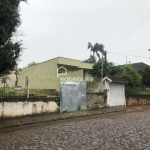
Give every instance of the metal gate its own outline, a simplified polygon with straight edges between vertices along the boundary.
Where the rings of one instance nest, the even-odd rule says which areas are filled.
[[[122,84],[116,84],[113,83],[109,84],[109,86],[108,99],[107,103],[109,106],[113,106],[124,105],[126,104],[124,90],[124,85]]]
[[[86,109],[86,82],[61,82],[61,89],[60,106],[60,112],[69,111],[74,111],[80,109]]]

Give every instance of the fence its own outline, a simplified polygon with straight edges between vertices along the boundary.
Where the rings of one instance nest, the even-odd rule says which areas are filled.
[[[26,98],[27,96],[27,89],[23,89],[20,91],[15,91],[14,88],[10,88],[8,87],[6,88],[0,88],[0,98]],[[29,89],[29,94],[30,92],[29,97],[31,98],[36,97],[34,98],[41,97],[45,98],[48,97],[46,98],[53,96],[60,96],[60,92],[56,91],[58,90],[52,89]]]
[[[37,77],[29,76],[29,97],[45,97],[56,96],[60,96],[60,89],[61,77],[60,79],[58,78],[57,80],[51,77]],[[23,77],[19,79],[18,86],[20,85],[22,86],[22,90],[21,91],[17,91],[12,87],[7,86],[1,87],[0,88],[0,98],[19,98],[17,97],[23,98],[27,97],[27,87],[25,86],[26,82],[25,81],[25,77]],[[94,92],[99,90],[101,85],[101,81],[100,77],[86,77],[91,80],[83,81],[86,82],[87,88],[86,86],[87,92]],[[80,79],[78,82],[82,82]]]

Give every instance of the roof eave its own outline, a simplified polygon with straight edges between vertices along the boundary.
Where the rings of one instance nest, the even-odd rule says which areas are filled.
[[[128,84],[128,82],[118,82],[112,81],[111,83],[124,84]]]

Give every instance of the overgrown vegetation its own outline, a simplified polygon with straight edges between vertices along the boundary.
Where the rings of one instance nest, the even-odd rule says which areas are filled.
[[[121,76],[127,79],[129,83],[128,82],[128,86],[132,88],[140,86],[141,84],[142,77],[141,76],[136,69],[135,69],[130,65],[124,65],[124,66],[120,68],[120,70],[117,74],[117,76]]]
[[[65,113],[71,112],[67,109],[62,112]]]
[[[150,87],[150,67],[148,66],[146,66],[142,69],[138,70],[138,71],[140,74],[142,78],[142,86],[145,87]]]
[[[23,89],[22,91],[16,91],[12,88],[7,88],[3,89],[5,88],[0,88],[0,96],[6,95],[7,96],[25,96],[27,93],[27,89]],[[30,94],[34,96],[34,95],[37,96],[53,96],[53,95],[50,90],[46,89],[31,89],[29,90]]]
[[[147,89],[148,90],[145,89],[141,90],[143,89],[133,88],[126,88],[125,94],[128,95],[149,95],[150,93],[150,88],[149,90]]]
[[[97,77],[101,78],[102,74],[102,60],[100,60],[94,64],[93,68],[89,73],[92,75],[90,76]],[[115,68],[114,66],[115,64],[111,62],[107,62],[106,60],[107,72],[107,73],[106,75],[106,68],[104,67],[105,61],[104,59],[103,61],[103,77],[107,75],[109,74],[110,75],[112,75],[112,73]]]
[[[78,111],[82,110],[80,104],[77,109]]]

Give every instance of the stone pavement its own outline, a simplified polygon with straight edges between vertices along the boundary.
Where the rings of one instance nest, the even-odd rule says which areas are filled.
[[[96,115],[108,113],[118,112],[125,111],[133,111],[146,109],[150,109],[150,105],[144,105],[142,106],[129,106],[125,107],[121,106],[115,107],[106,108],[102,108],[95,110],[88,110],[72,112],[64,113],[53,113],[38,115],[34,115],[21,117],[8,119],[0,120],[0,129],[8,128],[18,126],[34,124],[39,123],[44,123],[52,121],[68,119],[79,117],[82,117]]]
[[[129,113],[125,113],[121,115],[115,115],[118,113],[111,115],[113,117],[100,118],[98,114],[96,119],[92,119],[80,121],[76,121],[69,123],[65,122],[61,124],[50,125],[48,124],[45,126],[37,128],[23,130],[21,131],[16,131],[12,133],[6,133],[0,134],[0,150],[150,150],[150,110],[135,112]]]

